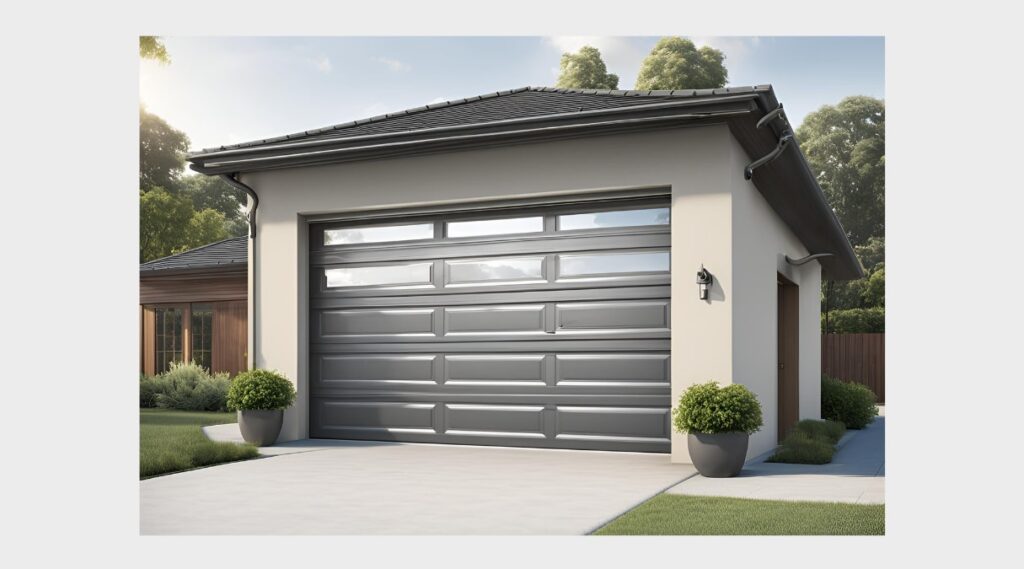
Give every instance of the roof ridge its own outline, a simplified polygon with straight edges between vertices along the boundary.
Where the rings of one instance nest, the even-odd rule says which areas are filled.
[[[182,256],[190,253],[198,251],[220,244],[230,241],[237,240],[248,239],[248,237],[243,235],[244,236],[238,236],[230,237],[214,242],[206,244],[178,253],[151,260],[140,264],[140,268],[150,264],[169,259]]]

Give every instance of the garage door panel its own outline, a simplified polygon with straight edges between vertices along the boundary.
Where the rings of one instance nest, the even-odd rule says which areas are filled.
[[[529,304],[527,305],[508,305],[450,308],[444,308],[445,335],[484,335],[503,332],[546,334],[545,320],[549,307],[545,305]]]
[[[437,383],[438,372],[437,367],[438,356],[433,354],[425,355],[394,354],[390,355],[320,355],[314,358],[314,380],[318,387],[325,387],[350,385],[354,382],[374,383],[391,382]]]
[[[517,385],[527,384],[542,386],[547,384],[547,362],[554,356],[544,355],[448,355],[444,356],[445,366],[445,374],[444,383],[450,385],[492,385],[503,382],[513,382]]]
[[[446,404],[444,410],[444,434],[449,435],[464,435],[468,436],[544,438],[544,406],[536,405],[455,404]]]
[[[421,335],[434,336],[434,324],[438,309],[430,308],[428,309],[390,309],[368,310],[332,310],[318,312],[319,337],[328,338],[391,335]]]
[[[642,439],[668,441],[670,436],[669,425],[670,411],[664,408],[626,407],[558,406],[556,410],[556,437],[567,440],[584,438],[592,440],[629,439]]]
[[[311,419],[311,426],[315,432],[323,433],[338,429],[344,430],[385,431],[415,431],[425,433],[435,433],[434,420],[437,403],[370,401],[314,401],[315,414]]]
[[[633,329],[667,331],[669,327],[669,304],[667,300],[652,301],[611,301],[596,303],[561,303],[556,306],[556,318],[557,328],[560,335],[576,331],[611,331]]]
[[[556,356],[556,384],[560,386],[583,383],[588,384],[660,384],[668,387],[670,370],[668,354],[608,354],[562,354]]]
[[[612,203],[575,209],[565,204],[549,210],[534,207],[521,215],[510,209],[495,215],[394,217],[385,223],[325,223],[311,228],[310,283],[310,436],[373,440],[668,452],[670,313],[669,236],[666,200],[646,200],[658,215]],[[331,244],[323,246],[323,230],[332,230]],[[391,238],[393,243],[369,242]]]

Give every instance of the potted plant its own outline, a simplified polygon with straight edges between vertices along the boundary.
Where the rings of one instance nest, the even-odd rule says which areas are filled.
[[[232,381],[228,390],[227,401],[228,409],[237,411],[238,421],[243,438],[246,442],[259,446],[265,446],[275,443],[282,426],[284,409],[292,404],[296,395],[294,387],[289,380],[277,372],[263,369],[254,369],[238,374]]]
[[[684,392],[673,412],[674,425],[677,431],[688,433],[688,449],[692,462],[700,474],[706,477],[719,478],[736,476],[741,471],[746,455],[750,434],[757,431],[762,425],[762,411],[756,396],[742,385],[734,384],[722,388],[714,381],[706,383],[693,385]]]

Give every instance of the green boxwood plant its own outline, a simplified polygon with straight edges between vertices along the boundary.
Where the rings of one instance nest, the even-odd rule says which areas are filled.
[[[741,432],[750,434],[759,430],[763,423],[761,406],[756,396],[744,386],[737,384],[720,387],[716,382],[712,381],[707,383],[691,385],[682,395],[677,406],[673,411],[674,426],[678,432],[689,432],[713,434],[718,433]]]
[[[253,369],[239,374],[232,380],[227,396],[227,405],[229,410],[273,410],[284,409],[290,406],[294,401],[296,394],[293,384],[281,374],[275,371],[260,369]]]
[[[851,382],[847,382],[823,376],[821,387],[821,414],[823,418],[843,423],[848,429],[862,429],[874,420],[878,413],[875,394],[866,386]]]

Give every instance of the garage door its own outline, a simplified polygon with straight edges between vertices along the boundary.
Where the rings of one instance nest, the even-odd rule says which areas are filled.
[[[310,224],[310,433],[311,437],[533,447],[668,452],[670,430],[669,337],[669,206],[667,196],[641,198],[449,211]]]

